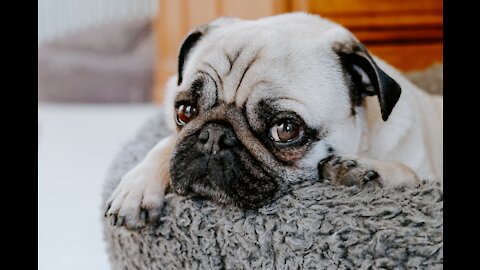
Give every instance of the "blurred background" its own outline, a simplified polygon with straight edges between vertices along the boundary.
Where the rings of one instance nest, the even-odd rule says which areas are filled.
[[[443,2],[439,0],[410,0],[394,1],[372,0],[131,0],[38,0],[38,122],[39,126],[38,175],[38,253],[39,269],[109,269],[108,260],[104,249],[101,222],[101,196],[103,181],[114,156],[144,122],[158,112],[163,99],[163,87],[167,78],[176,72],[178,49],[182,40],[191,28],[212,20],[219,16],[234,16],[246,19],[251,19],[294,11],[302,11],[322,15],[346,26],[364,43],[371,52],[397,67],[416,83],[434,93],[443,93]]]

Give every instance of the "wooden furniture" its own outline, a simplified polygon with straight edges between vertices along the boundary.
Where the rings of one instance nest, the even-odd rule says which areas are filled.
[[[373,54],[377,55],[401,70],[406,71],[426,68],[434,63],[443,61],[443,0],[409,0],[395,1],[373,0],[225,0],[159,0],[159,13],[155,20],[156,44],[156,58],[154,92],[154,102],[162,102],[164,85],[169,76],[176,73],[178,49],[189,30],[198,25],[209,22],[220,16],[233,16],[245,19],[253,19],[287,12],[302,11],[321,15],[345,26],[359,38]]]

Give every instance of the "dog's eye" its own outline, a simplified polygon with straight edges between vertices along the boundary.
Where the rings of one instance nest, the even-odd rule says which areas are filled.
[[[284,120],[276,123],[270,130],[270,136],[273,141],[277,143],[291,143],[296,141],[300,139],[303,134],[303,128],[299,125],[295,123],[288,120]]]
[[[176,122],[178,126],[183,126],[186,124],[196,116],[197,110],[195,107],[189,104],[180,104],[175,108],[176,114]]]

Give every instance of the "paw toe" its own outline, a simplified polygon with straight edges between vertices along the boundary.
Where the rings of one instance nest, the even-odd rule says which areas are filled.
[[[110,221],[110,225],[112,226],[116,226],[117,222],[117,215],[115,214],[110,214],[110,218],[109,216]]]
[[[341,157],[336,156],[334,157],[328,162],[330,166],[334,166],[340,164],[341,161]]]
[[[125,217],[123,216],[119,216],[118,218],[117,216],[117,221],[115,225],[114,226],[120,227],[124,225],[125,221]]]

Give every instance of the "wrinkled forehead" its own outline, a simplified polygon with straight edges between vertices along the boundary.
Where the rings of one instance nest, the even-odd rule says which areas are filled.
[[[258,25],[245,23],[240,23],[208,33],[201,41],[187,61],[184,74],[185,79],[179,89],[187,89],[199,75],[208,76],[213,82],[212,87],[204,87],[202,94],[212,105],[216,103],[234,104],[238,107],[244,107],[249,115],[255,114],[255,108],[260,105],[262,100],[276,106],[278,110],[290,110],[294,111],[306,120],[312,115],[321,115],[323,111],[331,111],[335,101],[338,107],[339,99],[332,96],[331,91],[343,85],[340,67],[328,41],[313,35],[310,30],[298,30],[281,28],[277,25]]]

